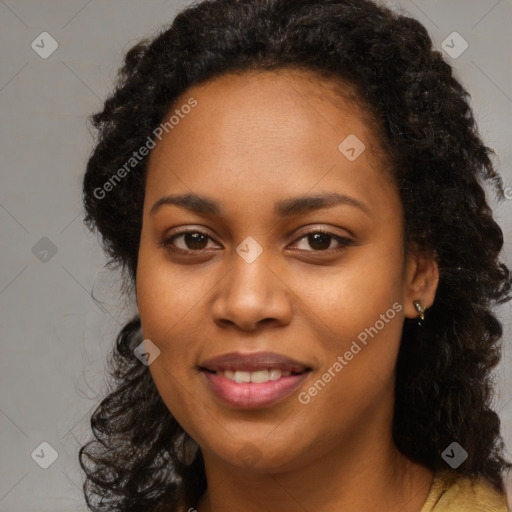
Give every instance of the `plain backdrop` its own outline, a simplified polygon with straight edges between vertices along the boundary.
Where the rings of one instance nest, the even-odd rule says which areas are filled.
[[[81,180],[92,143],[85,118],[99,109],[111,88],[124,52],[141,38],[152,35],[162,24],[171,22],[177,10],[190,3],[167,0],[0,0],[0,109],[2,119],[0,145],[0,224],[2,244],[0,278],[0,321],[2,334],[0,372],[0,511],[15,512],[85,510],[77,451],[90,434],[89,417],[101,396],[106,358],[120,325],[133,312],[120,293],[119,280],[104,269],[105,261],[95,238],[82,225]],[[512,266],[512,174],[511,170],[512,82],[512,0],[407,0],[389,3],[402,9],[425,24],[433,39],[472,96],[472,104],[484,139],[498,154],[497,166],[508,188],[509,199],[496,206],[496,215],[506,238],[505,261]],[[510,451],[512,444],[512,391],[511,308],[509,304],[498,311],[505,328],[503,359],[496,373],[496,408],[502,419],[503,433]],[[450,44],[452,57],[442,47],[445,39]],[[47,469],[40,467],[58,455]],[[43,54],[58,45],[50,56]]]

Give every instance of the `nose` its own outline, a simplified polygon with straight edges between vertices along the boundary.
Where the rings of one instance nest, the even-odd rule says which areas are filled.
[[[264,324],[279,326],[288,324],[291,320],[291,292],[280,273],[277,265],[271,265],[269,260],[264,251],[256,260],[249,263],[233,251],[231,268],[221,280],[212,307],[213,319],[220,327],[235,326],[241,330],[254,331]]]

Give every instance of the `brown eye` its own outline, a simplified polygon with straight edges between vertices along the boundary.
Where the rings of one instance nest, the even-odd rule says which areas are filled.
[[[329,249],[332,240],[332,236],[322,233],[315,233],[307,235],[308,240],[310,247],[316,250],[322,250]]]
[[[196,250],[205,248],[209,237],[201,233],[184,233],[183,236],[183,240],[188,249]]]
[[[319,230],[305,234],[295,242],[296,244],[303,243],[303,247],[297,247],[301,250],[305,250],[309,252],[319,252],[326,251],[331,249],[338,250],[352,244],[350,239],[331,233]],[[338,246],[331,247],[332,241],[337,242]],[[304,246],[308,246],[312,251]]]
[[[211,239],[209,235],[200,231],[187,231],[181,233],[175,234],[165,239],[162,243],[163,246],[171,250],[178,250],[194,252],[195,251],[199,251],[207,248],[208,242]]]

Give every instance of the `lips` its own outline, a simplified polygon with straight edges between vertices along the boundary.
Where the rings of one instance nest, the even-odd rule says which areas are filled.
[[[307,365],[283,355],[270,352],[260,352],[251,354],[231,353],[222,355],[202,362],[199,366],[210,389],[221,402],[237,409],[251,409],[267,407],[279,402],[292,394],[301,384],[311,370]]]

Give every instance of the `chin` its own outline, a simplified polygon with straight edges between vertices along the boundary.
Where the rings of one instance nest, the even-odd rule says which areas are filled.
[[[224,452],[221,447],[216,446],[213,452],[216,458],[223,460],[226,465],[234,467],[244,472],[260,474],[285,472],[297,468],[298,460],[302,456],[297,450],[297,445],[287,445],[280,442],[276,445],[275,443],[270,443],[266,440],[260,442],[248,439],[247,441],[241,440],[228,446]]]

